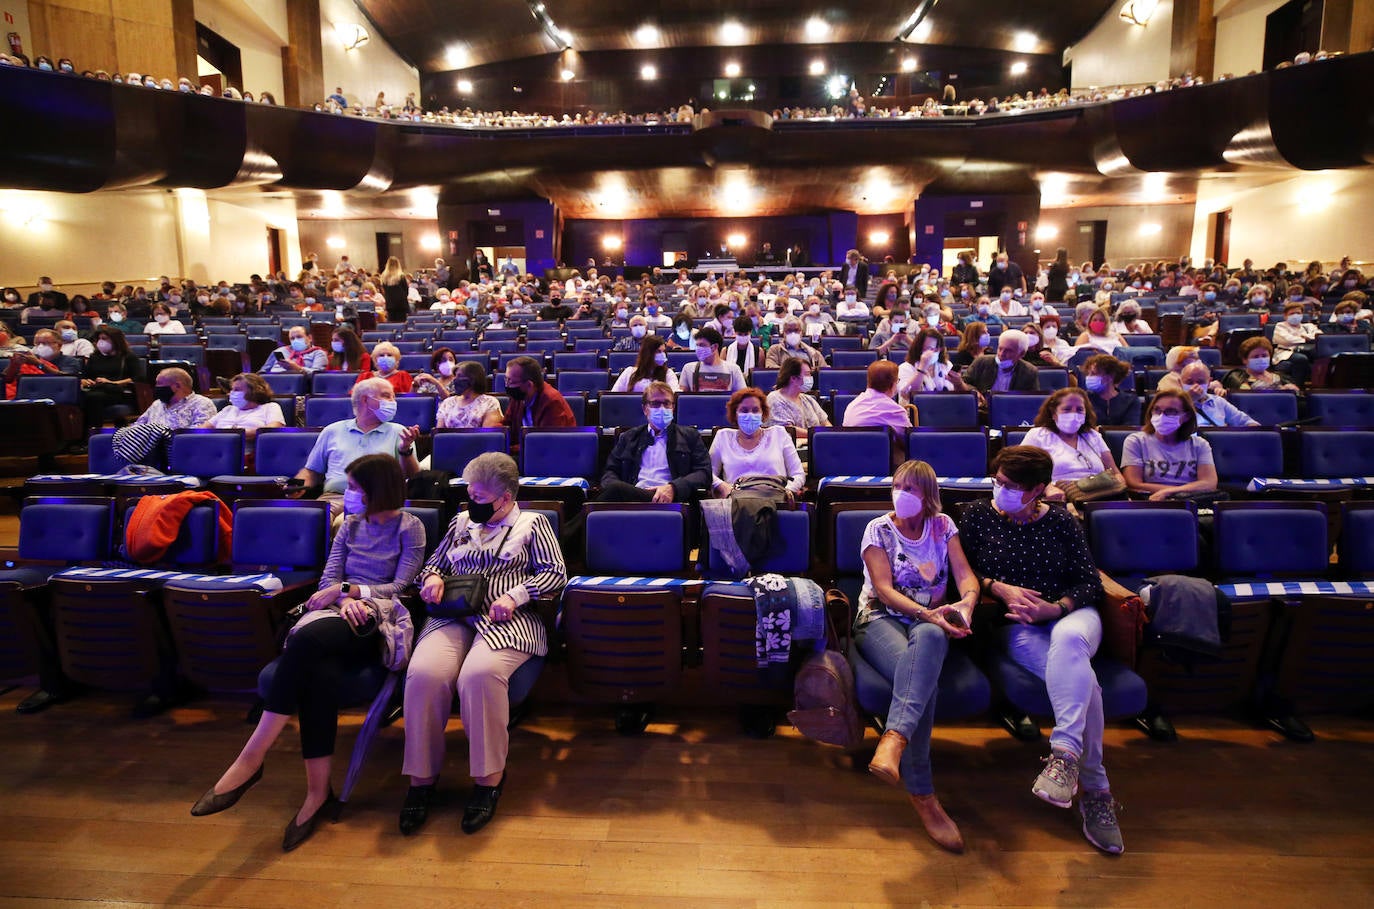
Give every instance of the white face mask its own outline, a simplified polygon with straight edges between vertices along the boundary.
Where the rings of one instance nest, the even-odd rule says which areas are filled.
[[[1151,422],[1157,433],[1167,435],[1171,435],[1178,430],[1181,425],[1182,421],[1179,416],[1168,414],[1156,413],[1151,418]]]
[[[646,331],[646,327],[642,325],[631,326],[631,334],[634,338],[641,339],[645,336]]]
[[[1076,435],[1086,420],[1085,414],[1076,412],[1061,412],[1056,414],[1055,419],[1056,425],[1060,432],[1066,435]]]
[[[667,361],[667,356],[665,352],[661,351],[657,351],[654,355],[654,361],[656,365],[661,366],[666,365]]]
[[[442,376],[447,377],[452,376],[454,369],[454,361],[445,360],[438,363],[438,370]]]
[[[1256,357],[1250,358],[1248,362],[1250,370],[1255,373],[1260,373],[1266,371],[1270,364],[1270,358],[1266,356],[1264,357]]]
[[[96,346],[99,352],[103,355],[109,355],[113,349],[113,345],[111,341],[101,338],[103,339],[98,340]]]
[[[169,321],[169,316],[162,314],[158,314],[155,318],[156,322],[160,325],[166,325]]]
[[[993,503],[997,508],[1006,513],[1018,513],[1024,507],[1025,497],[1024,492],[1000,485],[994,478],[993,485]]]
[[[923,499],[920,495],[904,490],[898,490],[894,489],[892,495],[894,511],[899,519],[910,519],[921,515],[924,503]]]
[[[1302,315],[1297,313],[1286,316],[1286,320],[1289,325],[1296,327],[1302,325]]]
[[[47,344],[41,344],[33,347],[33,353],[41,359],[47,360],[52,358],[54,354],[54,348]]]
[[[814,386],[814,377],[810,376],[805,376],[801,378],[801,388],[803,392],[810,392]]]
[[[801,336],[799,332],[792,331],[785,334],[785,344],[790,347],[795,347],[799,345],[801,340]]]

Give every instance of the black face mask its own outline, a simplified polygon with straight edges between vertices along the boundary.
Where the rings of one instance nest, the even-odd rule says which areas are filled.
[[[174,390],[168,386],[155,386],[154,391],[155,397],[165,405],[171,403],[174,395]]]
[[[496,507],[495,502],[483,503],[479,503],[475,501],[469,501],[468,508],[468,513],[471,521],[480,524],[486,524],[490,522],[494,516],[496,511]]]
[[[522,401],[527,397],[527,393],[525,389],[520,387],[507,387],[506,393],[512,401]]]

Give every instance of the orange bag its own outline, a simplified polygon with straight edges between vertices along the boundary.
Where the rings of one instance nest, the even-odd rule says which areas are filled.
[[[125,532],[126,551],[131,560],[144,564],[151,564],[160,561],[174,542],[187,515],[197,504],[212,501],[218,505],[218,558],[222,561],[228,560],[231,549],[232,516],[228,507],[211,492],[202,490],[189,490],[165,495],[147,495],[141,498],[128,520]]]

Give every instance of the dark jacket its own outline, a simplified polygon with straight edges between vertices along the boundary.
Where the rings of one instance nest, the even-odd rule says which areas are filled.
[[[954,267],[951,273],[950,282],[957,288],[958,285],[966,283],[972,285],[976,285],[979,280],[979,274],[976,268],[971,264],[961,262]]]
[[[695,491],[707,489],[710,483],[711,469],[709,454],[697,429],[672,422],[667,429],[667,456],[675,502],[690,502]],[[643,455],[652,441],[652,429],[645,424],[624,430],[619,436],[607,461],[601,482],[603,486],[614,478],[633,485],[638,482]]]
[[[518,441],[526,410],[532,414],[531,427],[572,427],[577,425],[576,419],[564,397],[552,385],[546,384],[537,394],[522,400],[511,399],[504,422],[511,430],[512,441],[511,448],[512,452],[518,450]]]
[[[986,354],[977,358],[963,373],[964,381],[985,394],[991,390],[998,374],[997,358],[993,355]],[[1021,392],[1034,392],[1038,390],[1037,368],[1024,360],[1018,359],[1015,364],[1009,390]]]

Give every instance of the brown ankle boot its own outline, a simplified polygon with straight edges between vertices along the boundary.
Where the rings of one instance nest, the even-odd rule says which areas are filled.
[[[901,781],[900,774],[900,761],[904,750],[908,742],[907,738],[893,730],[886,730],[881,737],[873,758],[869,765],[869,771],[877,777],[890,785],[899,785]]]
[[[929,837],[939,846],[954,853],[962,853],[964,849],[964,841],[958,827],[946,813],[935,794],[925,796],[909,795],[910,800],[922,822]]]

